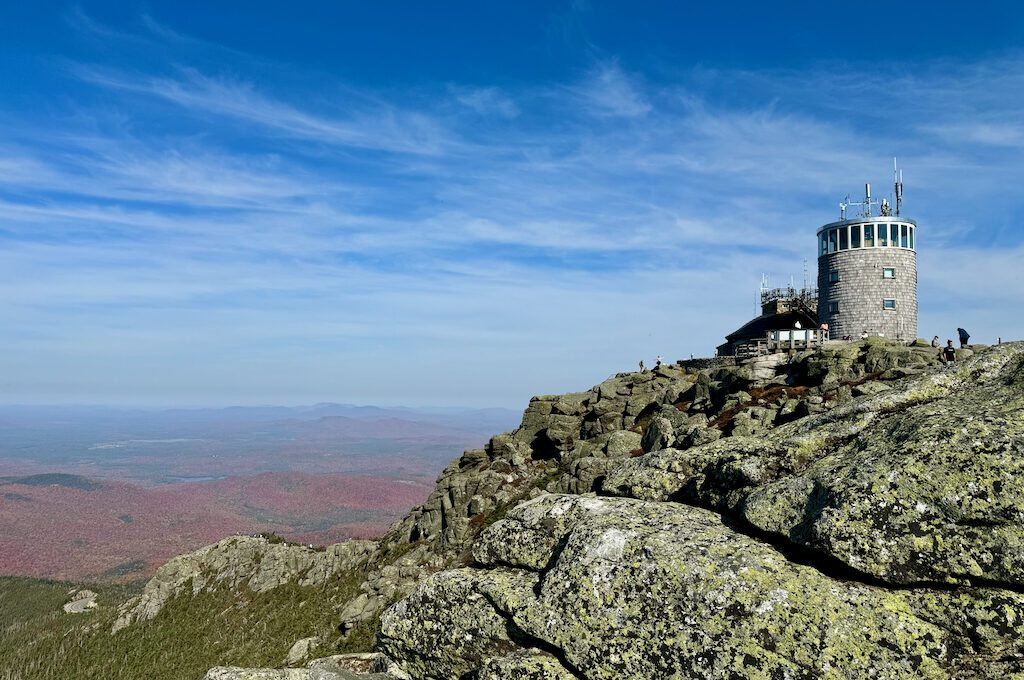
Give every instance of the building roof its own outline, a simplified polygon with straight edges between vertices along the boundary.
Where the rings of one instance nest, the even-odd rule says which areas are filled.
[[[814,329],[818,327],[818,319],[801,310],[795,310],[776,314],[764,314],[751,320],[732,333],[726,336],[727,343],[732,343],[744,340],[763,337],[768,331],[790,329],[795,328],[798,320],[803,328]]]

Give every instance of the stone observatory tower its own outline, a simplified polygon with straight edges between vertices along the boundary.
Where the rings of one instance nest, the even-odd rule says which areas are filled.
[[[818,323],[828,324],[830,339],[858,339],[864,335],[877,335],[908,342],[917,338],[918,312],[917,301],[916,222],[901,216],[902,202],[902,173],[896,174],[894,169],[895,211],[885,198],[880,203],[872,200],[870,186],[866,184],[864,202],[850,202],[849,198],[840,205],[840,220],[826,224],[818,229]],[[848,216],[847,209],[856,206],[860,208],[856,216]],[[876,205],[878,214],[873,214]]]

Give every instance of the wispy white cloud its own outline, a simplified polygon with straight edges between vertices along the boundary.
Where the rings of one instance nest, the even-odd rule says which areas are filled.
[[[1024,335],[1024,326],[1005,310],[1023,303],[1015,279],[1020,240],[997,250],[956,245],[979,218],[978,203],[993,196],[993,178],[1013,184],[1024,180],[1016,122],[1024,90],[1014,86],[1021,59],[954,69],[924,68],[911,76],[836,71],[683,73],[677,82],[653,82],[606,58],[575,81],[509,91],[493,86],[441,84],[383,93],[336,82],[271,91],[245,76],[244,54],[230,71],[191,66],[160,72],[81,64],[71,72],[101,96],[60,120],[21,121],[0,131],[0,285],[6,290],[0,312],[15,332],[0,341],[0,368],[26,391],[47,369],[46,357],[77,357],[58,365],[86,385],[129,354],[133,371],[190,376],[207,387],[229,378],[225,357],[262,364],[266,383],[319,398],[372,399],[373,394],[331,393],[331,384],[392,389],[427,399],[438,384],[450,385],[444,400],[517,402],[525,392],[577,388],[593,382],[595,366],[623,369],[645,354],[706,353],[751,313],[759,274],[800,278],[804,258],[814,258],[814,227],[834,217],[840,197],[866,179],[886,186],[890,156],[900,154],[908,168],[908,207],[922,224],[922,320],[932,325],[956,313],[981,337]],[[144,41],[169,41],[187,51],[191,39],[151,28]],[[379,351],[417,368],[388,372]]]
[[[197,115],[216,115],[261,126],[276,133],[317,143],[413,154],[438,155],[446,146],[458,144],[437,121],[416,111],[406,111],[396,106],[382,104],[369,108],[364,102],[342,101],[334,103],[343,113],[333,116],[305,111],[263,94],[249,83],[241,80],[210,76],[193,69],[182,69],[177,77],[156,77],[139,74],[132,74],[94,67],[79,67],[74,70],[84,80],[103,87],[159,97]]]
[[[939,125],[925,128],[930,132],[943,139],[946,143],[958,145],[965,144],[981,144],[996,147],[1006,147],[1017,150],[1024,147],[1024,130],[1021,126],[1024,121],[1013,122],[1005,121],[992,123],[982,122],[969,122]]]
[[[456,101],[474,112],[488,115],[492,114],[506,118],[514,118],[519,115],[520,111],[514,100],[497,87],[461,87],[452,85],[448,87]]]
[[[615,62],[614,61],[598,64],[587,76],[583,82],[567,88],[582,101],[587,111],[593,115],[631,118],[643,116],[652,110],[652,106],[648,101],[640,85]]]

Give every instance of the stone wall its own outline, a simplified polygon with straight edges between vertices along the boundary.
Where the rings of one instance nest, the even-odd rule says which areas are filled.
[[[837,339],[846,336],[857,338],[865,331],[870,335],[881,334],[888,338],[909,341],[917,338],[918,313],[917,306],[917,268],[915,251],[898,248],[867,248],[835,252],[819,257],[818,270],[819,304],[818,308],[819,322],[829,324],[831,337]],[[883,299],[896,299],[896,308],[892,310],[883,308]],[[883,269],[889,267],[895,268],[895,278],[883,278]],[[839,303],[838,312],[832,312],[830,303]],[[831,281],[833,271],[838,273],[839,281]]]

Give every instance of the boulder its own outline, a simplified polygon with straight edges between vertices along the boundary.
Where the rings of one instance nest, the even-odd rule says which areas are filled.
[[[892,413],[877,413],[871,426],[859,429],[854,437],[823,446],[814,456],[819,460],[799,474],[778,480],[752,492],[745,504],[744,516],[759,528],[778,533],[837,558],[855,569],[893,583],[985,581],[1024,587],[1024,418],[1024,392],[994,380],[963,392],[954,390],[943,398],[913,405]]]
[[[675,441],[675,435],[673,427],[670,421],[664,417],[657,416],[650,421],[644,433],[641,444],[644,451],[654,451],[671,446]]]
[[[916,614],[911,602],[898,592],[830,578],[813,567],[794,563],[767,544],[733,531],[716,515],[694,507],[634,500],[545,495],[523,505],[485,532],[475,553],[490,569],[457,569],[428,578],[410,597],[386,613],[382,636],[384,653],[413,678],[457,677],[482,669],[489,660],[533,647],[553,652],[560,665],[580,678],[847,678],[947,678],[950,633]]]
[[[550,654],[534,649],[529,649],[504,656],[490,659],[484,663],[475,680],[576,680],[577,677],[560,664],[558,660]]]
[[[235,536],[173,559],[161,567],[147,583],[141,594],[130,599],[118,608],[118,616],[112,626],[112,632],[116,632],[135,622],[149,620],[156,616],[170,599],[187,592],[194,594],[218,586],[236,587],[244,585],[254,592],[265,592],[288,583],[304,586],[321,584],[342,573],[363,568],[378,544],[371,541],[351,541],[330,546],[324,550],[270,540],[262,537]]]
[[[520,649],[512,639],[508,619],[500,608],[519,607],[531,598],[537,576],[518,570],[493,570],[458,569],[443,572],[429,577],[408,597],[386,611],[382,617],[378,648],[411,677],[438,680],[462,677],[478,669],[491,657],[500,656]]]
[[[283,665],[288,666],[295,666],[309,659],[321,642],[319,638],[314,636],[300,639],[293,644],[289,650],[284,661]]]
[[[232,667],[213,667],[207,673],[202,680],[310,680],[310,672],[306,669],[267,669]],[[336,680],[325,678],[322,680]]]
[[[611,433],[604,448],[605,454],[611,458],[619,458],[631,455],[635,451],[641,448],[642,444],[642,435],[632,431],[622,430]]]

